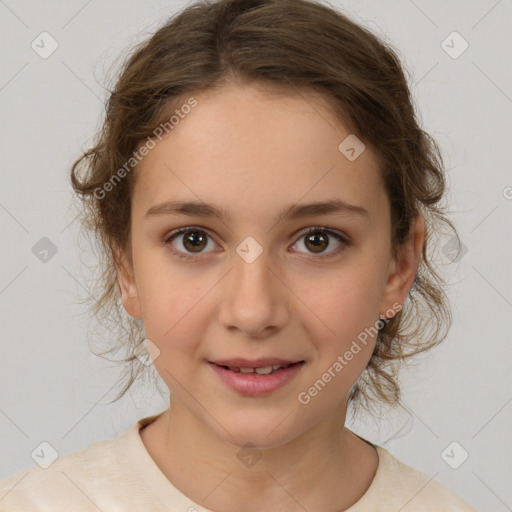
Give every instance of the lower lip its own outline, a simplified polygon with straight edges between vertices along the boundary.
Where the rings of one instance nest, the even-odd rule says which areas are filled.
[[[271,374],[266,375],[248,374],[233,371],[209,362],[208,363],[221,379],[231,388],[241,394],[247,396],[258,396],[270,393],[276,390],[292,380],[301,370],[305,366],[304,362],[281,369]]]

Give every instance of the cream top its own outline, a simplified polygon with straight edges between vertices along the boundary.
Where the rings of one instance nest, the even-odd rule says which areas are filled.
[[[159,414],[138,420],[132,427],[120,433],[116,437],[95,443],[83,450],[60,456],[46,470],[37,465],[0,481],[0,512],[56,512],[60,511],[87,512],[138,512],[147,511],[212,512],[211,510],[194,502],[176,488],[161,471],[148,452],[140,437],[139,430],[157,418]],[[477,512],[472,507],[447,488],[427,475],[404,464],[382,447],[376,446],[379,458],[379,464],[372,483],[364,495],[346,512],[449,512]]]

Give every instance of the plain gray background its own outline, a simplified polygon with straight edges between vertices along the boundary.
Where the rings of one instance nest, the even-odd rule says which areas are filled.
[[[1,70],[0,85],[1,130],[0,205],[0,310],[2,342],[0,346],[0,479],[35,465],[29,454],[43,441],[48,441],[62,456],[119,433],[141,418],[165,410],[168,400],[146,386],[135,386],[118,404],[104,405],[116,395],[117,367],[88,353],[87,335],[94,321],[77,299],[87,290],[75,225],[70,225],[72,193],[68,180],[70,164],[89,143],[104,113],[104,75],[126,49],[155,31],[165,19],[189,2],[127,0],[47,2],[1,0],[0,5]],[[449,200],[455,223],[467,252],[457,261],[445,265],[454,319],[447,341],[402,373],[403,397],[412,415],[390,414],[380,422],[363,416],[352,427],[358,434],[384,446],[404,462],[436,478],[481,511],[512,511],[510,422],[512,410],[511,362],[512,304],[511,254],[512,185],[511,162],[512,76],[512,1],[333,0],[331,4],[381,35],[395,47],[413,78],[411,86],[421,113],[422,126],[439,141],[448,170]],[[43,60],[30,45],[45,30],[60,45],[51,56]],[[44,264],[31,250],[45,236],[57,247],[57,253]],[[454,441],[458,443],[451,457],[457,459],[466,451],[470,456],[455,470],[440,455]],[[469,47],[454,59],[466,40]],[[447,36],[452,55],[445,52]]]

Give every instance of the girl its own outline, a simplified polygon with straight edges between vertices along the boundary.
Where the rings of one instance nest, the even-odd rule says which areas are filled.
[[[151,362],[171,392],[169,409],[141,420],[120,435],[3,481],[1,510],[204,511],[470,511],[474,509],[445,487],[345,427],[348,405],[371,407],[373,403],[399,404],[396,364],[443,341],[451,317],[441,282],[427,255],[427,242],[443,223],[453,228],[440,206],[445,192],[444,170],[436,143],[418,126],[403,70],[395,53],[377,37],[331,8],[306,0],[225,0],[193,4],[163,26],[128,59],[107,104],[107,115],[96,145],[74,163],[70,181],[84,204],[83,224],[94,230],[103,248],[103,294],[95,309],[96,314],[119,313],[119,328],[125,329],[121,307],[128,313],[129,379],[119,399]]]

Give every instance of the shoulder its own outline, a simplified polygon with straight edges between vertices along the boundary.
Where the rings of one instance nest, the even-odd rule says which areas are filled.
[[[440,483],[432,477],[405,464],[383,448],[376,446],[379,457],[379,467],[371,486],[381,497],[381,503],[385,503],[381,510],[400,510],[404,512],[430,512],[434,510],[438,512],[478,512],[455,493]]]
[[[115,476],[116,470],[115,439],[109,439],[92,444],[88,448],[58,457],[46,468],[37,465],[0,481],[0,511],[9,512],[28,510],[34,511],[45,510],[66,510],[70,503],[74,504],[74,510],[81,511],[98,510],[90,498],[101,487],[108,486],[109,475]]]

